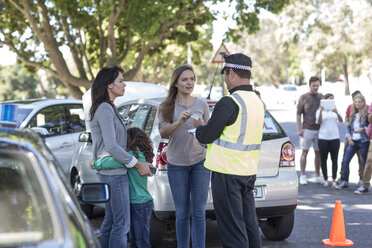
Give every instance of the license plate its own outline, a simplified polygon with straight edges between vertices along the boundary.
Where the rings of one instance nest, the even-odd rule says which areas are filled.
[[[262,186],[255,186],[253,192],[255,198],[262,198],[263,196],[263,191]]]
[[[263,198],[263,190],[262,186],[255,186],[253,191],[254,197],[255,198]],[[212,195],[211,185],[210,183],[209,190],[209,198],[211,202],[213,202]]]

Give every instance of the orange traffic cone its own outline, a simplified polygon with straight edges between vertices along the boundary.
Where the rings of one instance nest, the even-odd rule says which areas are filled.
[[[341,201],[337,200],[335,203],[335,207],[333,217],[332,225],[329,239],[323,239],[322,241],[324,245],[331,246],[352,246],[354,243],[350,240],[346,239],[345,229],[344,224],[343,209],[342,211]]]

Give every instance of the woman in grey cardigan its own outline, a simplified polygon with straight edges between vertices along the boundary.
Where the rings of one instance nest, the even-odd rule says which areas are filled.
[[[93,160],[107,156],[112,156],[118,161],[122,163],[125,167],[107,170],[102,170],[97,173],[100,181],[110,185],[111,193],[110,201],[105,204],[105,216],[100,231],[101,234],[100,241],[102,247],[127,247],[127,235],[130,229],[130,212],[129,189],[127,173],[127,168],[136,167],[141,175],[151,175],[149,168],[150,164],[140,162],[134,157],[126,152],[127,133],[126,128],[120,117],[119,113],[113,103],[116,97],[124,95],[126,85],[122,75],[123,71],[121,67],[113,65],[102,68],[98,73],[93,83],[91,91],[92,101],[90,112],[93,153]]]

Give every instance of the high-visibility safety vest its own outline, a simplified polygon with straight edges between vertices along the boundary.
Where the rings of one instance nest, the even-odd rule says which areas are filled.
[[[264,106],[262,102],[253,91],[243,91],[239,90],[230,95],[229,95],[239,107],[239,112],[236,120],[231,126],[226,126],[219,138],[212,143],[208,144],[206,158],[204,165],[209,170],[225,174],[247,176],[257,174],[257,170],[264,123]]]

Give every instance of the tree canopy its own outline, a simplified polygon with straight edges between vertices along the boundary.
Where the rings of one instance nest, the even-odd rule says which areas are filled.
[[[97,70],[105,65],[114,64],[121,65],[125,71],[124,78],[131,81],[140,70],[143,63],[147,58],[147,66],[152,66],[152,59],[163,62],[157,63],[155,70],[163,70],[170,55],[168,48],[172,46],[181,47],[185,51],[186,44],[193,41],[198,50],[192,50],[195,58],[201,57],[204,51],[211,48],[210,42],[211,32],[207,31],[210,27],[216,13],[212,13],[207,6],[211,4],[218,4],[221,0],[87,0],[8,0],[0,2],[0,45],[4,45],[17,54],[17,60],[27,66],[29,70],[43,69],[63,82],[75,98],[81,97],[81,87],[88,88]],[[237,28],[229,30],[227,37],[231,39],[239,38],[244,31],[251,33],[257,31],[259,26],[258,15],[262,9],[275,13],[279,12],[290,0],[258,0],[254,1],[234,0],[237,4],[233,18],[237,23]],[[71,59],[65,57],[69,52]]]
[[[370,59],[372,55],[372,17],[370,14],[372,10],[371,2],[367,0],[356,0],[352,1],[344,0],[319,0],[313,1],[299,0],[292,3],[280,14],[281,30],[281,40],[284,45],[289,45],[295,42],[307,53],[307,55],[317,68],[325,67],[332,73],[344,74],[345,80],[345,94],[350,95],[348,75],[350,71],[358,75],[363,67],[363,62]]]

